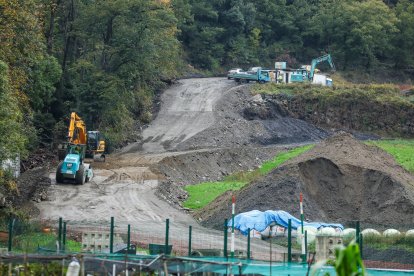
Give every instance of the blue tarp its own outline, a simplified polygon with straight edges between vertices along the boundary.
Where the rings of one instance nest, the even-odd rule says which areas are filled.
[[[281,210],[275,211],[269,210],[264,212],[257,210],[253,210],[248,212],[247,212],[236,215],[234,219],[234,223],[235,229],[239,230],[243,235],[247,235],[248,229],[255,230],[261,232],[265,230],[269,225],[278,225],[287,228],[288,226],[288,220],[291,219],[291,223],[292,229],[296,230],[301,224],[300,220],[294,217],[287,212]],[[341,224],[337,224],[317,222],[304,222],[304,226],[310,226],[314,227],[318,229],[322,227],[329,227],[340,228],[342,231],[344,228]],[[231,227],[232,223],[231,218],[228,222],[228,226]]]

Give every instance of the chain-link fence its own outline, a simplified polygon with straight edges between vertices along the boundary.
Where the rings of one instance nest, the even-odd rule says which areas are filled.
[[[414,270],[414,225],[394,225],[391,227],[384,227],[383,225],[361,224],[360,244],[363,262],[368,267],[375,268],[398,269]]]
[[[131,271],[144,271],[150,269],[145,265],[155,260],[159,256],[164,256],[153,263],[150,271],[165,270],[165,265],[169,271],[189,269],[204,271],[216,271],[227,270],[237,262],[265,261],[269,267],[292,263],[303,263],[307,261],[328,260],[328,264],[333,264],[335,257],[335,247],[347,245],[353,240],[360,244],[363,261],[368,268],[376,268],[414,270],[414,230],[414,226],[401,225],[393,230],[382,226],[369,225],[352,222],[343,223],[345,229],[319,229],[305,228],[303,239],[300,231],[275,225],[261,232],[251,229],[248,236],[234,230],[234,240],[230,228],[226,227],[217,230],[204,228],[197,225],[191,226],[168,220],[159,222],[151,221],[143,221],[135,225],[109,218],[95,223],[63,220],[53,221],[39,221],[23,222],[16,219],[0,222],[0,243],[2,256],[38,256],[26,259],[34,264],[39,256],[45,256],[45,260],[39,261],[45,268],[32,266],[36,269],[54,269],[66,267],[72,255],[81,255],[86,269],[113,269],[114,265],[120,269],[127,263],[127,268],[131,265]],[[21,259],[16,259],[18,264],[22,266]],[[61,258],[55,260],[53,256]]]

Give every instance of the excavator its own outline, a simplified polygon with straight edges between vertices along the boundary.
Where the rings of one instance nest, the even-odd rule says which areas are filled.
[[[74,112],[71,113],[68,134],[68,143],[66,147],[66,155],[63,161],[59,163],[56,173],[56,183],[62,183],[66,180],[74,180],[78,184],[82,185],[86,182],[93,178],[93,172],[90,164],[84,163],[87,146],[87,135],[86,126],[83,120]]]
[[[105,137],[98,131],[88,131],[87,134],[87,142],[86,157],[89,158],[93,158],[95,162],[96,161],[101,161],[105,162],[105,152],[106,148],[105,141]]]
[[[337,70],[336,69],[331,56],[330,54],[326,54],[326,55],[313,59],[310,68],[306,68],[307,66],[302,67],[304,68],[294,70],[294,71],[291,75],[291,82],[303,82],[307,81],[312,82],[313,80],[316,68],[317,65],[325,61],[330,65],[333,71]]]

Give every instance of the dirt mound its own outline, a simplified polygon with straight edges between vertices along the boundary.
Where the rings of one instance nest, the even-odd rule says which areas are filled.
[[[302,120],[296,119],[288,116],[288,112],[278,104],[265,102],[260,95],[252,96],[250,92],[250,86],[244,85],[227,90],[224,95],[223,99],[214,106],[215,116],[215,120],[212,126],[181,143],[178,147],[179,150],[219,147],[236,147],[249,145],[253,146],[277,144],[287,144],[314,141],[318,141],[325,138],[329,135],[328,131],[321,129]]]
[[[268,147],[264,148],[242,147],[244,148],[219,149],[204,151],[199,151],[167,157],[157,164],[152,166],[151,170],[164,178],[158,186],[158,194],[163,198],[174,204],[180,205],[180,202],[187,198],[187,193],[181,188],[184,186],[209,181],[217,181],[223,179],[223,177],[237,171],[245,171],[253,168],[274,157],[277,152],[281,151],[285,147]]]
[[[38,212],[37,208],[35,207],[33,203],[42,201],[47,199],[47,193],[48,189],[51,184],[51,181],[48,175],[48,169],[44,167],[37,168],[25,171],[17,180],[17,187],[16,191],[12,191],[7,194],[6,200],[9,206],[17,207],[24,212],[30,215],[36,215]]]
[[[396,225],[402,227],[414,224],[414,176],[409,173],[397,164],[391,156],[377,147],[366,145],[354,139],[351,135],[342,133],[322,142],[306,153],[288,162],[268,175],[237,192],[237,212],[243,212],[252,210],[283,209],[298,217],[298,203],[299,193],[303,191],[305,215],[308,219],[342,222],[357,220],[370,224],[387,226]],[[200,217],[205,225],[220,227],[222,221],[230,216],[230,195],[217,199],[213,204],[196,213],[196,217]]]

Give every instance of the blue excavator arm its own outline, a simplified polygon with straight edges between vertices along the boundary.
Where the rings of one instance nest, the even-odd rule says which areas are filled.
[[[309,79],[312,80],[314,75],[314,72],[316,68],[317,64],[318,64],[322,62],[327,61],[331,67],[334,72],[336,69],[331,56],[332,55],[328,54],[314,59],[312,60],[311,69],[309,75]]]

